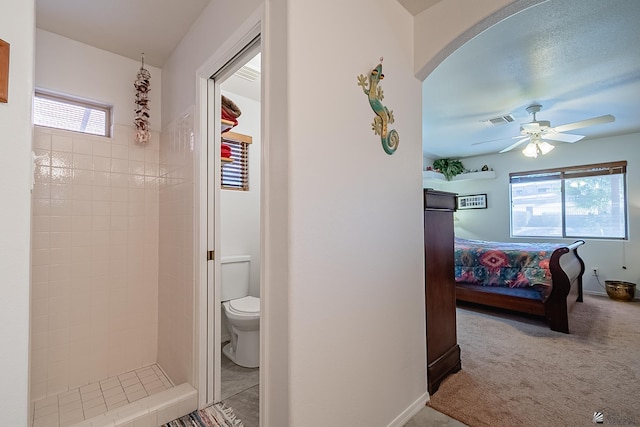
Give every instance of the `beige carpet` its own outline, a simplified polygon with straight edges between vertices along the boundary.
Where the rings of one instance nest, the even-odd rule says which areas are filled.
[[[576,305],[570,315],[570,335],[554,332],[539,320],[472,308],[457,308],[458,340],[462,355],[462,370],[446,379],[431,399],[430,406],[473,427],[480,426],[592,426],[594,411],[604,413],[604,425],[640,426],[640,302],[617,302],[607,298],[587,295],[584,303]]]

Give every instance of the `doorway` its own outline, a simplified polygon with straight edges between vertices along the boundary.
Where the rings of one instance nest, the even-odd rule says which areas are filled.
[[[259,368],[247,365],[233,357],[239,342],[233,328],[230,328],[222,304],[222,278],[229,259],[247,259],[248,281],[244,296],[260,299],[261,244],[260,215],[261,185],[261,146],[260,142],[261,116],[261,69],[260,40],[259,35],[243,48],[207,81],[207,243],[209,254],[207,265],[207,403],[221,402],[232,408],[239,419],[248,427],[259,425]]]

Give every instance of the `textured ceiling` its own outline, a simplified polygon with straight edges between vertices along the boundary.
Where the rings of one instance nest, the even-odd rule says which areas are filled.
[[[640,131],[640,50],[636,46],[640,40],[640,0],[550,0],[508,18],[475,37],[451,55],[430,74],[423,84],[423,146],[426,157],[464,157],[497,152],[513,143],[512,137],[520,135],[520,124],[533,120],[525,108],[533,103],[542,103],[542,111],[536,115],[538,120],[548,120],[555,126],[608,114],[615,115],[615,122],[581,129],[570,132],[592,138]],[[486,126],[487,119],[512,113],[516,122],[495,127]]]
[[[472,39],[451,55],[427,77],[423,85],[423,146],[426,157],[464,157],[497,152],[512,143],[512,137],[519,135],[519,124],[532,120],[525,107],[535,102],[542,104],[542,110],[537,116],[537,120],[548,120],[555,126],[606,114],[615,115],[616,122],[573,131],[589,138],[640,131],[640,50],[636,46],[640,38],[640,0],[550,0],[506,19]],[[40,28],[136,60],[144,51],[146,63],[160,68],[210,0],[36,0],[36,25]],[[442,0],[397,0],[412,14],[420,13]],[[497,127],[488,127],[484,122],[489,118],[512,113],[515,122]]]

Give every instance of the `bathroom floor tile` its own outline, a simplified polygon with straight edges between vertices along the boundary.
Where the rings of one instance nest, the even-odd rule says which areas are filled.
[[[228,398],[222,401],[225,405],[233,409],[234,413],[242,422],[244,427],[259,427],[259,386],[257,385],[250,388]]]
[[[223,400],[239,393],[259,384],[259,368],[245,368],[237,365],[227,358],[226,356],[222,355],[221,368],[221,399]]]

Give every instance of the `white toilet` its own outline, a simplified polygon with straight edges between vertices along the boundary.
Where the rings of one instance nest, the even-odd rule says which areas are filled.
[[[235,256],[233,257],[222,257],[221,262],[221,297],[223,312],[226,317],[231,340],[222,350],[225,356],[238,365],[249,368],[259,367],[260,313],[260,299],[249,295],[250,271],[250,256]]]

